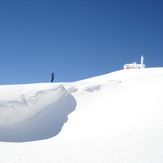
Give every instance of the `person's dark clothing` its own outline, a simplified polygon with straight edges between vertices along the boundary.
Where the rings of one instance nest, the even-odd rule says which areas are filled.
[[[54,78],[55,74],[53,72],[51,75],[51,82],[55,81],[54,80]]]

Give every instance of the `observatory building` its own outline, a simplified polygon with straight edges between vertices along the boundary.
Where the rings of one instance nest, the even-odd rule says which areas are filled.
[[[135,62],[134,62],[130,64],[126,64],[124,65],[124,69],[140,69],[145,68],[144,59],[143,55],[142,57],[141,55],[141,62],[142,63],[138,64]]]

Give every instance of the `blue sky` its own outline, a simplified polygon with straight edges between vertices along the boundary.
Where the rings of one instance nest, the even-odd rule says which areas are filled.
[[[140,62],[140,56],[144,54],[146,67],[163,67],[163,1],[161,0],[86,0],[0,0],[0,7],[0,84],[18,84],[39,83],[50,82],[50,73],[55,72],[55,82],[70,82],[105,74],[122,69],[124,64],[134,62]]]

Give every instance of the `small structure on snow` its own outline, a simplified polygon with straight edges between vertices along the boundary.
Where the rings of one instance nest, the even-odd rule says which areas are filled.
[[[126,64],[124,65],[124,69],[140,69],[145,68],[144,59],[143,55],[142,57],[141,55],[141,62],[142,63],[138,64],[135,62],[134,62],[130,64]]]

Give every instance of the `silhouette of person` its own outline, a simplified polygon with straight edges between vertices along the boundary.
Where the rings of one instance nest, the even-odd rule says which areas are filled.
[[[54,71],[51,75],[51,82],[55,81],[54,80],[54,75],[55,77]]]

